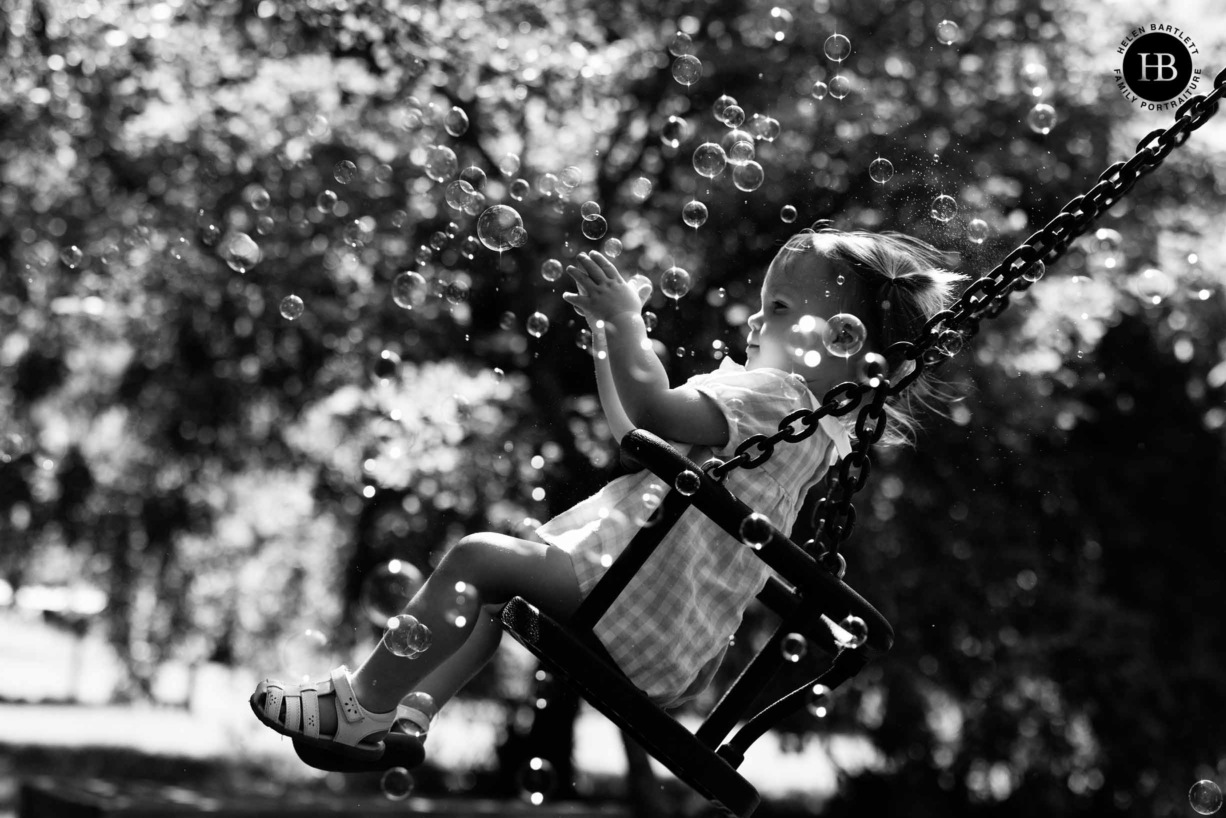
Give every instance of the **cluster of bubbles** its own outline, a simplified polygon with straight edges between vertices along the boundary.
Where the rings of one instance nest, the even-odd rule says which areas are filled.
[[[1219,786],[1213,781],[1205,779],[1196,782],[1189,791],[1189,801],[1191,806],[1199,815],[1211,815],[1217,813],[1223,805],[1223,795]]]
[[[399,614],[388,619],[382,641],[385,647],[395,656],[411,659],[415,658],[431,646],[433,639],[431,629],[410,614]]]
[[[672,67],[672,75],[677,82],[687,87],[695,84],[702,78],[703,66],[701,61],[691,53],[693,49],[692,38],[686,32],[677,31],[670,43],[669,52],[675,57]]]
[[[810,91],[811,96],[817,100],[824,100],[828,95],[836,99],[843,99],[851,92],[851,84],[848,78],[840,74],[836,74],[829,83],[819,80],[814,83]],[[824,44],[823,50],[826,57],[840,66],[851,53],[851,43],[847,37],[837,33],[829,36]]]
[[[583,221],[581,227],[581,231],[585,237],[593,241],[601,239],[606,235],[608,228],[608,222],[601,213],[601,207],[597,202],[589,200],[581,205],[580,211]]]

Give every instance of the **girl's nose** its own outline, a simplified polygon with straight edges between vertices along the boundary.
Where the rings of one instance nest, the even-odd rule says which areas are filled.
[[[762,320],[764,315],[763,311],[760,311],[750,316],[748,320],[748,325],[751,331],[756,331],[760,329]]]

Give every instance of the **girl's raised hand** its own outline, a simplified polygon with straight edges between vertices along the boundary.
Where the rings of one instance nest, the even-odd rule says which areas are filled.
[[[609,259],[599,252],[580,253],[576,258],[578,264],[566,267],[566,271],[576,282],[580,293],[564,293],[562,297],[590,320],[608,320],[621,313],[642,311],[643,300],[640,296],[642,286],[640,281],[627,281]]]

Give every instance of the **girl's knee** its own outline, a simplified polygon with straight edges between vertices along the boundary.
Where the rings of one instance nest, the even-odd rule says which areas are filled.
[[[489,565],[491,551],[497,547],[495,540],[499,535],[487,533],[479,533],[466,536],[457,542],[447,551],[435,571],[446,571],[459,579],[464,579],[475,583],[483,566]]]

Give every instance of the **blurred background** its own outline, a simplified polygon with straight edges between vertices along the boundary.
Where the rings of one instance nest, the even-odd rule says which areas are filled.
[[[317,776],[251,716],[245,699],[259,678],[353,663],[452,542],[472,530],[523,534],[618,474],[617,449],[599,408],[583,323],[563,301],[563,267],[579,250],[600,249],[653,281],[654,341],[675,383],[742,353],[765,267],[785,238],[821,218],[847,229],[900,230],[961,254],[959,270],[978,278],[1173,115],[1140,111],[1115,86],[1119,43],[1138,25],[1173,24],[1193,36],[1202,94],[1226,64],[1226,22],[1219,4],[1050,0],[710,2],[251,0],[0,0],[0,709],[0,814],[15,815],[18,783],[46,776],[112,793],[157,785],[186,805],[255,797],[396,798],[367,777]],[[759,814],[1016,815],[1188,815],[1214,805],[1188,796],[1198,780],[1226,783],[1226,645],[1221,628],[1226,434],[1226,115],[1197,131],[941,370],[955,401],[926,417],[916,448],[877,452],[847,554],[847,579],[895,624],[896,648],[834,694],[827,711],[797,713],[752,748],[742,769],[768,800]],[[415,796],[554,803],[611,799],[645,814],[714,815],[507,637],[496,659],[439,717],[412,783]],[[677,714],[693,724],[770,632],[771,617],[753,607],[712,690]],[[806,656],[780,691],[820,668]]]

